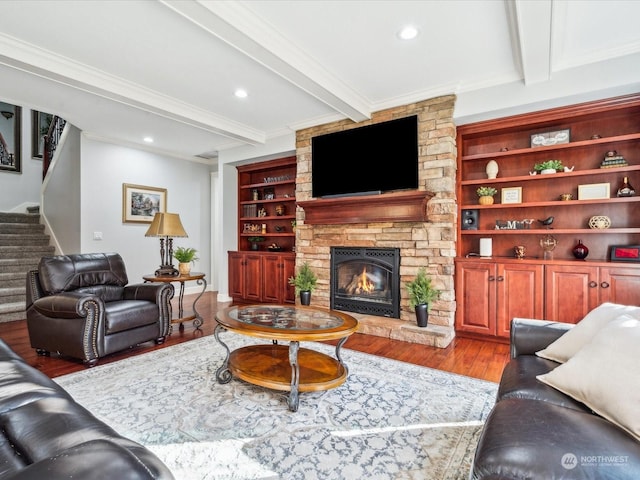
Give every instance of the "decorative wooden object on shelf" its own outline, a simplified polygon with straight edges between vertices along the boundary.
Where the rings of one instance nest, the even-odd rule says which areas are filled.
[[[427,220],[427,203],[435,194],[425,191],[410,191],[373,195],[332,198],[327,198],[298,202],[298,205],[305,210],[305,224],[344,224],[386,222],[422,222]]]

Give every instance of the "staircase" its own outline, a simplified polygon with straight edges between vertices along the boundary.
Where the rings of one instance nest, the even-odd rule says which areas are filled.
[[[49,245],[49,236],[44,234],[44,225],[39,224],[40,214],[0,213],[0,322],[7,322],[26,318],[25,308],[26,296],[26,277],[29,270],[37,268],[40,258],[45,255],[50,255],[54,253],[54,247]]]

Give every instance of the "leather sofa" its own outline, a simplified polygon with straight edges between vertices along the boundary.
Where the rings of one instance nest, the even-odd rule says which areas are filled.
[[[486,480],[529,479],[551,480],[556,479],[597,479],[636,480],[640,478],[640,442],[620,427],[592,411],[582,403],[537,379],[537,377],[555,369],[561,364],[535,355],[568,331],[574,325],[541,320],[513,319],[511,326],[511,359],[504,369],[499,386],[496,403],[483,428],[475,454],[469,478]],[[637,376],[628,381],[639,381]]]
[[[83,407],[75,402],[67,392],[41,372],[29,365],[0,339],[0,480],[53,480],[64,479],[87,480],[152,480],[170,480],[174,478],[168,469],[153,453],[143,446],[120,435],[99,420]]]
[[[26,310],[28,331],[31,345],[39,355],[48,355],[52,352],[81,360],[88,366],[96,365],[99,358],[144,342],[153,341],[161,345],[169,333],[171,324],[171,300],[174,294],[174,287],[169,283],[144,283],[129,285],[124,262],[118,253],[90,253],[68,255],[46,256],[41,259],[37,270],[29,271],[27,275],[27,291]]]

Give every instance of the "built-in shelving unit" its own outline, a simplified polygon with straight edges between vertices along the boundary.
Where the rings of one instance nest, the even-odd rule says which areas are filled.
[[[459,255],[463,256],[479,251],[479,237],[493,238],[493,255],[499,257],[513,257],[513,245],[524,245],[530,257],[542,258],[543,252],[539,242],[542,235],[552,234],[558,243],[553,253],[553,259],[573,259],[572,248],[582,236],[590,251],[589,259],[607,260],[611,245],[640,243],[640,196],[617,198],[616,192],[624,177],[628,177],[631,184],[640,188],[640,94],[567,107],[458,127],[458,163],[460,175],[458,186],[459,210],[478,210],[478,229],[459,230]],[[562,130],[569,130],[570,142],[544,146],[532,146],[532,136]],[[550,159],[558,159],[573,171],[542,175],[532,175],[534,165]],[[579,200],[578,191],[580,185],[608,184],[606,198]],[[492,186],[498,190],[494,205],[479,205],[476,190],[479,186]],[[607,153],[612,151],[623,157],[628,165],[611,168],[599,168]],[[504,188],[522,188],[520,203],[501,203],[501,193]],[[516,230],[496,229],[496,221],[520,221],[531,220],[530,227]],[[608,216],[612,227],[605,229],[593,229],[588,226],[591,216]],[[497,178],[487,179],[486,166],[491,159],[500,166]],[[538,221],[552,216],[553,222],[548,229]],[[573,200],[561,201],[560,194],[571,193]]]

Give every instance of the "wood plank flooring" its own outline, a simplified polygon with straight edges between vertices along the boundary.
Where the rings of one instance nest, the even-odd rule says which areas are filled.
[[[356,333],[350,337],[344,345],[345,348],[481,379],[498,382],[504,366],[509,358],[509,345],[464,338],[455,338],[447,348],[437,348],[374,336]],[[72,359],[60,358],[54,354],[50,357],[38,357],[30,346],[25,319],[12,322],[0,323],[0,337],[32,365],[52,378],[87,368],[80,362]],[[198,310],[205,320],[201,330],[194,329],[190,322],[185,323],[183,332],[179,332],[178,325],[174,325],[173,332],[162,346],[149,342],[99,360],[99,364],[104,364],[156,349],[163,348],[207,335],[212,335],[215,327],[214,315],[218,308],[226,305],[217,305],[216,292],[206,292],[198,303]],[[185,295],[184,303],[186,314],[197,295]]]

